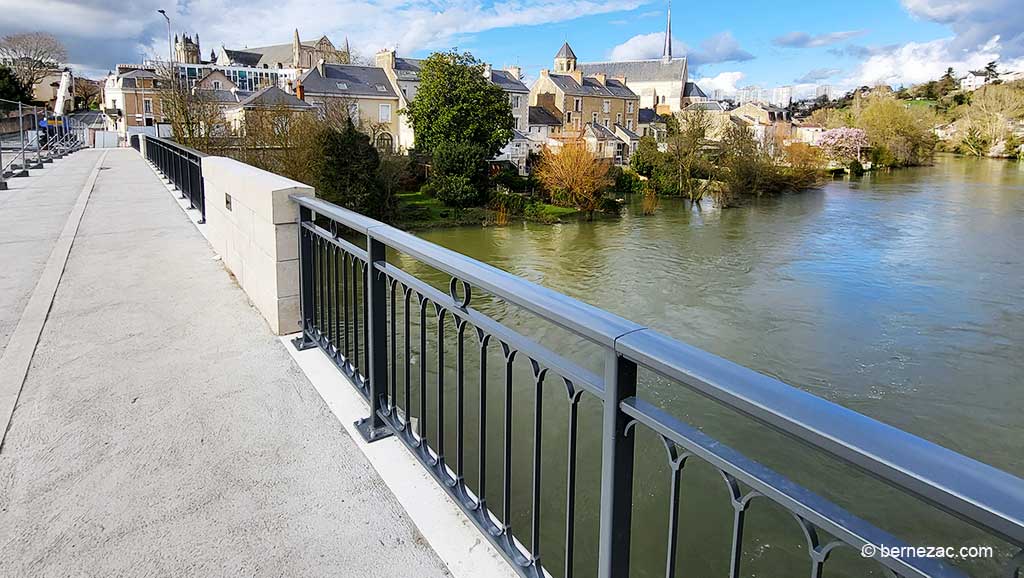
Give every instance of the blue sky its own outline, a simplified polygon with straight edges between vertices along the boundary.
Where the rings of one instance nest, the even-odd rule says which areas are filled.
[[[34,29],[50,31],[68,44],[71,63],[86,74],[99,75],[120,62],[132,62],[166,52],[166,27],[155,9],[164,8],[171,14],[175,32],[200,33],[204,55],[221,43],[230,48],[289,42],[296,27],[307,40],[326,34],[339,45],[347,35],[353,47],[367,57],[382,47],[396,47],[402,55],[424,56],[433,50],[460,47],[497,66],[520,63],[531,78],[550,63],[562,42],[568,40],[582,61],[655,57],[660,54],[665,24],[666,1],[502,0],[245,0],[0,0],[0,34]],[[812,90],[815,83],[829,83],[841,88],[874,83],[911,84],[939,76],[950,65],[962,73],[997,57],[1006,69],[1024,68],[1024,13],[1017,0],[876,0],[812,3],[782,0],[770,3],[748,0],[695,4],[676,1],[673,17],[674,53],[690,57],[690,75],[708,89],[750,85],[796,85],[798,90]]]

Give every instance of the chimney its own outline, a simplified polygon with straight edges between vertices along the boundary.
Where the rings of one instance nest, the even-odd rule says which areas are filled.
[[[510,66],[505,69],[517,80],[520,80],[522,77],[522,69],[518,65]]]
[[[624,85],[626,84],[626,78],[623,74],[619,76],[613,76],[612,79],[617,81]]]
[[[324,78],[324,64],[325,62],[323,58],[319,59],[316,65],[318,72],[322,78],[323,76]]]
[[[604,86],[607,84],[607,75],[604,73],[598,73],[594,74],[594,76],[601,85]]]
[[[542,69],[540,72],[540,76],[543,77],[549,77],[550,71],[547,69]]]
[[[483,76],[489,81],[492,77],[492,68],[491,64],[487,63],[486,62],[483,66]]]
[[[570,72],[571,77],[581,86],[583,85],[583,75],[581,70],[577,69]]]
[[[395,68],[396,58],[396,52],[392,49],[384,49],[376,53],[375,58],[375,63],[377,67],[392,70]]]
[[[304,87],[302,86],[301,79],[296,79],[295,95],[297,99],[305,101],[304,100],[305,95],[304,91]],[[324,62],[321,60],[320,65]]]

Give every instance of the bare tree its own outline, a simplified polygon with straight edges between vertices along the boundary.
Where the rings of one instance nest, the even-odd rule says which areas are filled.
[[[20,80],[31,87],[39,83],[51,70],[60,69],[67,58],[67,52],[62,43],[52,35],[44,32],[31,32],[7,35],[0,39],[0,57],[13,70]]]
[[[553,200],[556,204],[573,207],[585,213],[588,219],[592,219],[595,211],[600,208],[603,195],[610,183],[608,175],[609,169],[608,163],[598,158],[590,151],[582,140],[575,140],[563,144],[558,152],[546,147],[541,154],[541,159],[536,173],[538,178],[551,190]]]
[[[161,112],[170,122],[175,140],[184,145],[204,152],[213,150],[217,138],[226,136],[227,130],[221,104],[204,91],[191,89],[186,82],[180,82],[175,71],[165,64],[157,68],[156,89],[159,95]]]
[[[85,79],[76,79],[75,86],[76,99],[81,99],[82,105],[86,109],[90,108],[93,104],[99,104],[101,99],[101,84],[97,81]]]

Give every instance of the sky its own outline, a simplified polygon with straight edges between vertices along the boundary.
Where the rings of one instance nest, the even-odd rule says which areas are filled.
[[[383,47],[397,48],[399,55],[421,57],[435,50],[458,48],[496,66],[521,65],[529,82],[548,67],[564,40],[570,43],[581,62],[654,58],[661,56],[666,22],[667,1],[624,0],[601,2],[586,0],[372,0],[0,0],[0,34],[40,30],[54,34],[68,46],[69,62],[80,76],[101,77],[118,64],[167,55],[167,26],[157,9],[166,9],[172,20],[172,33],[199,33],[204,56],[219,44],[233,49],[290,42],[296,27],[304,40],[314,40],[325,33],[339,47],[347,35],[354,51],[367,57]],[[960,75],[996,59],[1007,70],[1024,70],[1024,11],[1017,0],[874,0],[831,2],[733,0],[713,3],[676,1],[672,11],[674,55],[689,57],[690,78],[707,90],[721,89],[730,94],[738,87],[794,85],[797,96],[813,93],[815,84],[830,84],[841,90],[884,82],[896,87],[938,78],[950,66]]]

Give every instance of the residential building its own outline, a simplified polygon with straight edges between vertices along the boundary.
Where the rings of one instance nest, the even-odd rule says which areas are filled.
[[[751,102],[756,103],[768,103],[771,99],[771,93],[768,89],[764,89],[755,85],[740,88],[737,92],[737,102],[740,104]]]
[[[420,83],[420,71],[423,60],[398,57],[395,49],[383,49],[375,55],[375,65],[383,70],[398,98],[398,110],[405,109],[415,96]],[[398,139],[402,144],[403,148],[413,148],[415,142],[413,128],[407,116],[402,116],[398,123]]]
[[[484,64],[483,75],[488,81],[502,89],[507,95],[515,122],[512,139],[506,145],[494,160],[499,161],[507,161],[516,166],[521,175],[527,174],[527,160],[531,147],[531,142],[528,135],[529,113],[529,90],[521,80],[521,69],[516,66],[509,67],[503,70],[494,70],[490,64]]]
[[[706,137],[710,140],[721,140],[725,135],[725,131],[732,124],[731,115],[723,104],[716,101],[706,101],[704,102],[696,102],[687,106],[678,117],[681,125],[685,125],[691,113],[702,113],[707,116],[709,122]]]
[[[549,139],[556,137],[560,134],[562,123],[561,118],[553,114],[546,108],[539,106],[528,106],[528,127],[527,136],[530,140],[531,151],[538,152],[549,142]]]
[[[983,86],[989,82],[989,78],[984,71],[970,71],[960,82],[960,89],[967,91],[974,91]]]
[[[590,122],[585,125],[582,137],[588,148],[592,152],[600,159],[605,159],[619,165],[628,163],[630,157],[639,144],[640,136],[617,124],[612,127],[607,127],[600,123]]]
[[[810,121],[802,121],[794,125],[792,137],[792,142],[804,143],[813,146],[818,146],[821,136],[826,130],[824,126]]]
[[[827,100],[830,101],[834,100],[834,87],[831,85],[817,85],[815,93],[815,98],[819,99],[823,97]]]
[[[772,97],[770,103],[778,107],[787,108],[792,104],[793,94],[793,86],[781,86],[779,87],[775,87],[772,91]]]
[[[663,143],[667,134],[667,124],[664,116],[657,114],[654,108],[640,108],[638,115],[638,133],[641,137],[650,136],[654,138],[658,143]]]
[[[720,89],[713,89],[710,96],[712,100],[717,101],[722,101],[726,99],[726,95],[724,90]]]
[[[123,68],[119,64],[118,73],[111,72],[104,83],[104,110],[110,130],[115,130],[123,139],[133,134],[143,133],[153,136],[157,136],[157,124],[168,122],[162,111],[159,92],[161,88],[161,81],[153,69],[128,65]]]
[[[769,139],[779,142],[785,142],[792,138],[793,126],[790,112],[786,109],[774,106],[748,102],[731,111],[730,115],[734,121],[750,128],[759,139]]]
[[[690,103],[709,99],[695,84],[688,81],[688,62],[686,57],[673,57],[671,34],[671,9],[669,8],[663,52],[661,59],[629,61],[581,63],[578,67],[584,76],[592,77],[602,73],[610,78],[618,78],[631,90],[640,97],[639,107],[655,109],[659,114],[676,113]],[[565,73],[556,63],[555,73]],[[571,58],[575,62],[575,54]]]
[[[225,121],[235,135],[244,136],[248,127],[254,121],[253,115],[268,111],[281,112],[286,112],[290,114],[305,114],[315,110],[314,106],[275,86],[270,86],[250,95],[225,111]]]
[[[576,56],[566,42],[555,57],[555,71],[544,69],[530,91],[530,105],[543,107],[562,120],[561,137],[581,137],[586,123],[598,123],[612,130],[617,123],[630,131],[636,130],[639,105],[639,97],[627,87],[623,79],[609,77],[602,72],[587,77],[577,65]]]
[[[380,150],[393,151],[411,148],[411,140],[404,140],[400,129],[401,121],[398,114],[401,106],[399,97],[384,69],[378,67],[341,64],[329,64],[321,62],[300,77],[296,84],[296,97],[316,107],[323,117],[332,106],[344,110],[359,128],[371,136],[373,142]]]

